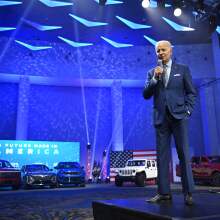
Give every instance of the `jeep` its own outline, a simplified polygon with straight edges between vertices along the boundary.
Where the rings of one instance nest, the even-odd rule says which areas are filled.
[[[119,168],[117,172],[117,174],[115,178],[115,185],[118,186],[122,186],[123,184],[123,182],[128,182],[126,181],[132,182],[136,182],[134,183],[138,186],[145,186],[145,181],[151,179],[156,179],[157,177],[157,167],[156,160],[150,159],[135,159],[131,160],[132,159],[128,160],[125,167],[123,168]]]

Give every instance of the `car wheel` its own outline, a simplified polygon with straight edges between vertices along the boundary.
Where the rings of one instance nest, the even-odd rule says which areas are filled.
[[[12,188],[14,190],[18,190],[20,187],[20,185],[13,185]]]
[[[123,181],[117,176],[115,178],[115,185],[119,187],[121,187],[123,185]]]
[[[212,185],[215,186],[220,186],[220,173],[214,173],[212,177]]]
[[[142,187],[145,186],[145,179],[146,179],[144,174],[142,173],[138,173],[136,176],[135,184],[138,186]]]
[[[30,189],[32,187],[30,185],[26,184],[24,185],[24,189]]]

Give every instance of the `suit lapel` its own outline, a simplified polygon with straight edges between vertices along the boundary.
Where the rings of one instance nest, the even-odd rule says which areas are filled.
[[[174,78],[174,74],[177,72],[177,68],[178,68],[176,64],[173,62],[172,63],[169,79],[167,85],[168,88],[170,84]]]

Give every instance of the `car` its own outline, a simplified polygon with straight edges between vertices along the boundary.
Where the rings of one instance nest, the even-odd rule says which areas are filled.
[[[24,188],[28,188],[40,186],[48,186],[52,188],[55,188],[57,184],[57,182],[56,173],[54,172],[45,165],[41,164],[29,164],[31,165],[26,165],[22,166],[21,170],[22,182]]]
[[[193,156],[191,159],[191,165],[192,169],[193,177],[196,183],[201,183],[199,182],[208,183],[214,186],[220,186],[220,156]],[[181,176],[181,170],[179,165],[176,165],[176,172],[177,176]]]
[[[19,189],[20,188],[21,180],[21,173],[19,169],[15,168],[11,165],[9,161],[4,160],[0,160],[0,187],[11,187],[15,190]]]
[[[77,162],[59,162],[57,166],[53,168],[57,169],[57,185],[58,187],[66,185],[78,185],[82,187],[86,186],[85,185],[85,174],[84,167],[81,167],[79,163]]]
[[[131,159],[126,162],[126,166],[123,168],[119,168],[115,177],[115,185],[118,186],[122,186],[124,182],[128,182],[126,181],[132,182],[136,182],[134,183],[138,186],[145,186],[146,179],[147,180],[157,179],[157,167],[156,160],[152,159]]]

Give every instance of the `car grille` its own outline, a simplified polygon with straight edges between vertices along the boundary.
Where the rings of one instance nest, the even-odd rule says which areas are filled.
[[[65,170],[64,174],[71,175],[80,175],[80,172],[66,171]]]
[[[59,181],[59,182],[64,183],[74,183],[72,184],[76,183],[80,183],[84,181],[84,179],[79,177],[62,177],[64,178],[60,178]]]
[[[120,174],[123,175],[127,175],[125,176],[129,175],[132,175],[132,170],[121,170]]]
[[[47,181],[51,179],[51,176],[50,176],[37,175],[33,176],[32,176],[35,180],[39,180],[40,182],[40,180]]]
[[[49,184],[54,183],[56,182],[56,178],[55,178],[52,176],[39,175],[35,175],[33,176],[29,176],[27,181],[29,185],[30,184],[34,185],[37,184],[35,185],[40,184],[40,185],[43,184]]]

